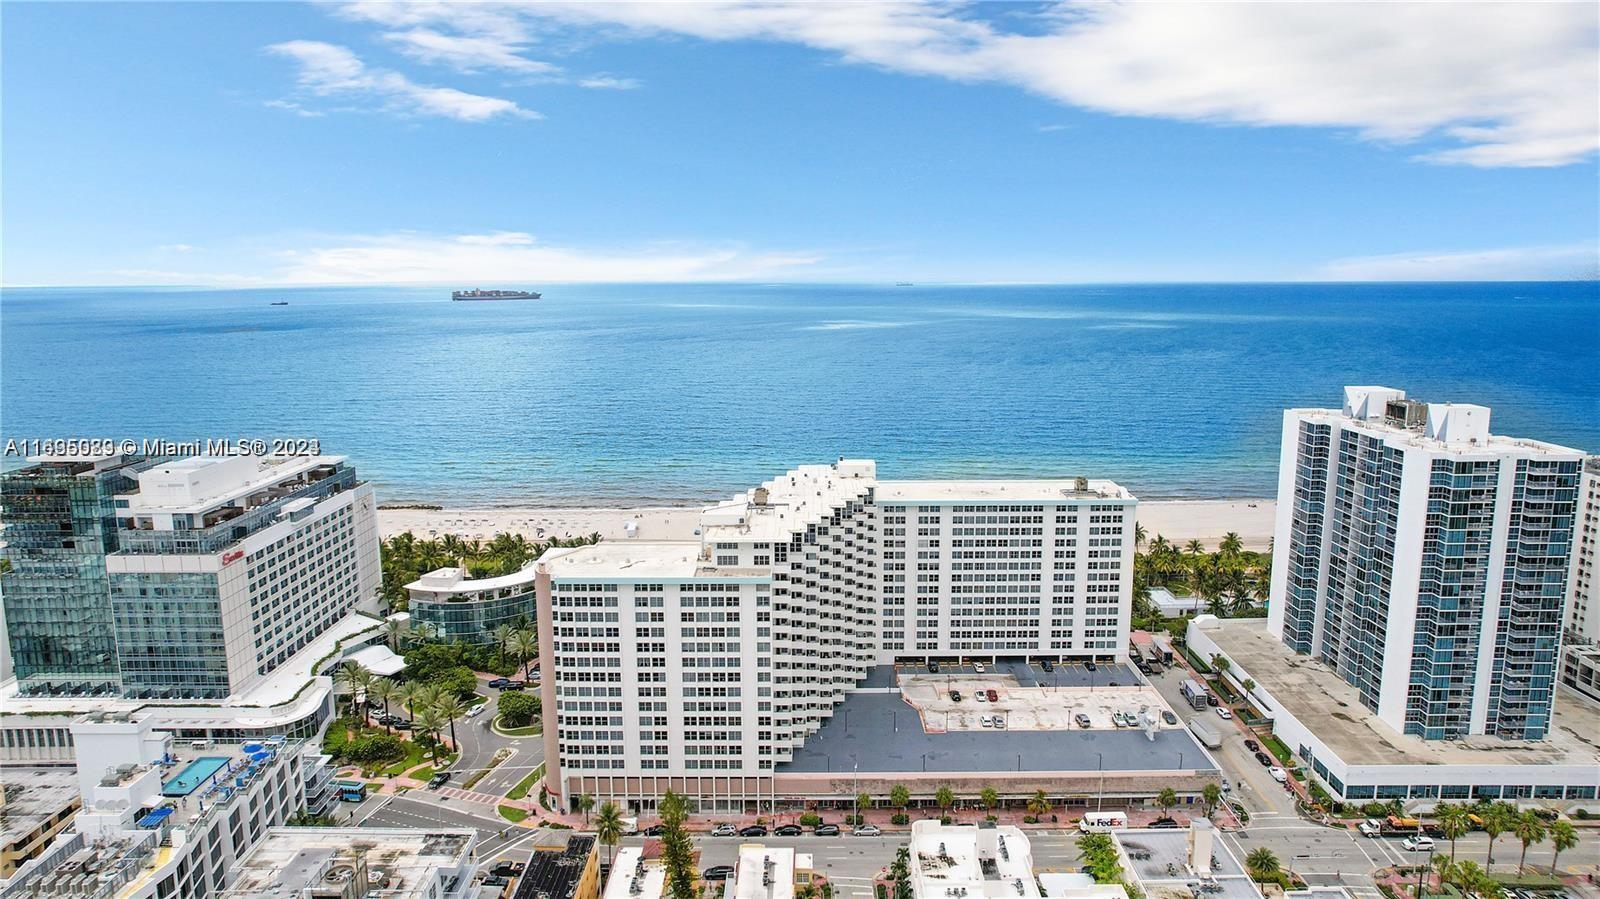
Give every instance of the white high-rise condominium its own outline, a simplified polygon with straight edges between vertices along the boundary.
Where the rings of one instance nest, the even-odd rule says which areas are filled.
[[[1515,739],[1541,739],[1549,727],[1575,523],[1581,451],[1547,443],[1490,435],[1488,407],[1409,400],[1401,389],[1347,386],[1343,409],[1292,409],[1285,412],[1268,628],[1290,648],[1321,659],[1358,690],[1361,700],[1394,730],[1431,740],[1484,733]]]
[[[1125,659],[1131,604],[1135,498],[1115,483],[1083,479],[1003,481],[879,481],[873,461],[843,459],[832,465],[805,465],[703,512],[699,542],[617,541],[546,553],[536,573],[549,785],[562,795],[655,796],[668,787],[697,795],[761,796],[764,780],[831,716],[835,705],[875,667],[901,659]]]
[[[1563,634],[1564,644],[1559,678],[1561,683],[1592,702],[1600,704],[1600,594],[1600,571],[1596,570],[1600,562],[1600,455],[1586,459],[1579,490],[1577,526]]]

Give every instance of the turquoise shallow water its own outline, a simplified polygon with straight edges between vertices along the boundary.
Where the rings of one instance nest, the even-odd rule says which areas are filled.
[[[6,437],[319,437],[325,450],[350,455],[385,499],[470,503],[642,503],[699,499],[738,489],[797,463],[848,455],[876,457],[885,476],[1088,475],[1118,479],[1145,497],[1271,495],[1282,409],[1337,405],[1344,383],[1388,383],[1421,398],[1482,403],[1494,407],[1494,430],[1600,451],[1600,284],[984,286],[770,285],[533,285],[547,297],[534,302],[451,303],[448,288],[311,288],[267,290],[15,289],[0,293],[0,430]]]

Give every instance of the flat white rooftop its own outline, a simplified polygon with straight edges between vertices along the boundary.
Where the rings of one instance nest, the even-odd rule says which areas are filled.
[[[446,567],[425,574],[405,587],[406,591],[442,594],[456,594],[480,592],[527,586],[535,580],[536,566],[531,563],[516,571],[502,576],[478,579],[467,579],[465,570],[458,567]]]
[[[1031,846],[1025,834],[1015,826],[961,825],[941,825],[936,819],[913,822],[910,844],[912,886],[917,899],[947,899],[952,896],[995,899],[1035,899],[1040,896],[1032,867]]]
[[[796,869],[810,870],[812,862],[811,855],[798,853],[791,847],[777,847],[758,844],[744,844],[740,846],[733,886],[724,894],[726,899],[793,899]]]
[[[1559,690],[1548,738],[1540,741],[1515,741],[1480,735],[1457,740],[1427,740],[1396,732],[1360,703],[1358,691],[1316,659],[1295,653],[1267,632],[1265,619],[1213,619],[1197,625],[1242,670],[1349,765],[1600,765],[1600,711],[1582,701],[1564,701]]]
[[[227,457],[195,456],[160,464],[138,473],[139,493],[118,496],[118,501],[127,501],[127,507],[118,509],[119,515],[163,513],[185,514],[209,511],[221,504],[236,501],[321,467],[333,466],[346,461],[344,456],[233,456]]]
[[[1537,440],[1490,434],[1485,430],[1482,439],[1476,442],[1445,440],[1429,436],[1426,430],[1409,428],[1387,422],[1384,418],[1360,418],[1349,415],[1342,409],[1316,408],[1295,408],[1288,412],[1317,423],[1336,424],[1342,428],[1360,430],[1406,446],[1454,455],[1492,457],[1509,454],[1526,456],[1583,457],[1583,451],[1573,448]],[[1452,408],[1467,408],[1458,404],[1432,403],[1438,412],[1448,413]],[[1485,417],[1489,411],[1481,407],[1471,407],[1483,410]]]
[[[659,859],[645,860],[643,847],[631,846],[618,849],[603,894],[603,899],[660,899],[664,894],[666,875],[664,866]]]
[[[331,868],[364,862],[370,883],[379,871],[385,878],[380,895],[394,899],[429,895],[439,871],[457,869],[469,862],[477,837],[471,829],[343,828],[273,827],[233,869],[234,881],[220,897],[271,899],[303,896],[309,888],[327,889]]]
[[[702,557],[702,542],[668,541],[651,542],[617,541],[572,548],[551,549],[540,557],[538,564],[547,566],[552,578],[558,580],[582,580],[592,578],[625,578],[629,580],[656,578],[673,580],[728,577],[770,577],[769,569],[715,567]]]
[[[1059,479],[975,480],[918,480],[878,481],[876,495],[877,502],[919,502],[942,503],[966,501],[989,502],[1057,503],[1076,501],[1132,501],[1135,496],[1111,480],[1089,479],[1086,491],[1078,491],[1076,478]]]

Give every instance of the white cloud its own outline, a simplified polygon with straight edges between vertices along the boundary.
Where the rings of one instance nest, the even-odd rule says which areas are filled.
[[[414,28],[386,33],[385,38],[394,43],[401,52],[424,63],[446,65],[463,72],[476,72],[488,69],[498,69],[533,75],[553,75],[560,72],[559,67],[546,62],[529,59],[521,55],[524,43],[520,40],[508,40],[492,37],[445,34],[433,29]]]
[[[194,251],[197,247],[183,243],[175,243],[173,244],[162,245],[158,247],[159,250],[165,252],[188,253]]]
[[[1489,167],[1562,165],[1585,159],[1600,143],[1600,94],[1595,77],[1599,39],[1592,5],[1580,3],[1105,3],[1064,0],[1025,20],[1027,31],[1005,31],[975,14],[991,8],[936,0],[852,4],[725,0],[670,2],[552,0],[520,3],[357,3],[342,7],[342,15],[392,28],[432,28],[496,43],[515,56],[539,27],[557,26],[614,33],[687,35],[707,40],[765,40],[801,44],[890,70],[962,80],[1011,84],[1066,104],[1109,113],[1231,124],[1344,128],[1381,143],[1429,140],[1449,145],[1420,150],[1417,157],[1431,162]]]
[[[1339,259],[1325,264],[1313,276],[1320,280],[1347,281],[1564,280],[1600,278],[1600,244],[1588,243],[1495,249],[1475,251],[1417,252]]]
[[[294,252],[276,278],[289,283],[486,282],[602,282],[730,280],[778,277],[821,261],[813,254],[754,252],[736,244],[711,246],[665,243],[633,249],[595,250],[547,245],[522,232],[496,232],[487,234],[438,236],[412,233],[347,236]]]
[[[513,101],[469,93],[451,88],[417,84],[400,73],[367,66],[347,48],[318,41],[296,40],[269,46],[267,50],[294,60],[299,65],[298,82],[302,89],[315,96],[342,96],[365,97],[377,101],[383,109],[401,114],[437,116],[470,122],[482,122],[501,116],[538,119],[539,114],[523,108]]]
[[[579,79],[576,83],[581,87],[591,89],[633,90],[639,87],[640,83],[637,79],[618,77],[607,75],[597,75]]]

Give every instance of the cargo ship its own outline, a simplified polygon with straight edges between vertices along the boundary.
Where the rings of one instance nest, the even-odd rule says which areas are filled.
[[[535,300],[540,299],[542,295],[538,292],[515,290],[490,290],[473,289],[452,291],[452,301],[484,301],[507,300]]]

